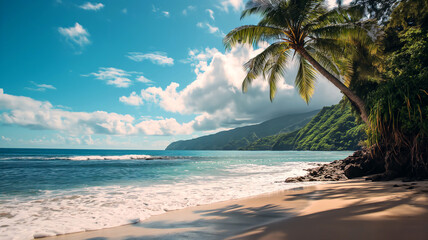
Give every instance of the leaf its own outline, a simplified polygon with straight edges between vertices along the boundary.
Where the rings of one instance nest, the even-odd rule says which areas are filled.
[[[299,67],[297,75],[295,80],[295,84],[298,90],[300,95],[305,101],[308,104],[314,92],[314,86],[316,78],[316,74],[315,70],[311,64],[304,58],[303,57],[299,57]]]

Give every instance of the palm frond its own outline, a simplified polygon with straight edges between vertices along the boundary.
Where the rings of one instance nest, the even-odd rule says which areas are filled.
[[[366,31],[362,28],[356,24],[352,23],[340,23],[336,24],[330,24],[326,26],[315,29],[312,30],[310,35],[314,37],[315,38],[328,38],[341,39],[346,40],[351,38],[354,37],[354,38],[363,36],[363,35]]]
[[[249,0],[246,4],[245,8],[241,14],[241,19],[251,15],[258,14],[263,16],[264,15],[271,11],[279,5],[281,1],[279,0]]]
[[[313,39],[307,42],[306,48],[312,49],[316,49],[317,51],[326,55],[338,56],[342,56],[346,48],[352,47],[344,41],[335,39],[336,38],[313,38]]]
[[[263,26],[250,25],[246,25],[234,29],[225,36],[223,40],[223,43],[226,49],[230,49],[237,44],[249,44],[255,46],[261,41],[267,41],[280,38],[283,34],[282,30],[278,28]]]
[[[336,57],[324,52],[322,52],[316,49],[310,48],[312,47],[306,47],[307,50],[316,61],[320,63],[320,64],[337,78],[340,78],[341,73],[339,68],[336,63],[337,62],[337,58]]]
[[[289,59],[289,51],[285,51],[283,54],[279,54],[269,60],[272,60],[269,70],[269,76],[268,81],[270,89],[270,101],[273,101],[274,98],[276,93],[276,85],[277,83],[281,78],[284,74],[286,70],[287,63]]]
[[[243,92],[246,92],[249,84],[256,78],[263,73],[264,77],[266,72],[270,67],[269,61],[270,63],[273,57],[274,60],[276,55],[284,54],[288,49],[288,44],[282,42],[278,42],[270,45],[262,52],[255,57],[251,59],[246,63],[244,65],[245,70],[246,68],[247,74],[242,84],[242,88]]]
[[[315,70],[311,64],[304,58],[303,57],[299,57],[299,67],[298,72],[296,76],[295,82],[295,86],[296,86],[300,95],[305,101],[308,104],[314,92],[314,86],[316,79],[316,74]]]

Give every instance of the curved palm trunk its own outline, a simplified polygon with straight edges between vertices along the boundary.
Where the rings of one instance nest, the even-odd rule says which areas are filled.
[[[315,60],[304,48],[300,48],[295,50],[303,57],[316,69],[334,85],[341,91],[342,91],[344,95],[348,97],[351,102],[357,107],[360,113],[360,115],[362,119],[365,123],[368,123],[368,116],[365,108],[365,104],[361,98],[359,97],[348,88],[338,79],[330,73]]]

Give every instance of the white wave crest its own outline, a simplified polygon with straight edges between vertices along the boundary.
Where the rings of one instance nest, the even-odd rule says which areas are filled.
[[[0,224],[3,228],[0,232],[0,239],[32,239],[36,237],[51,236],[68,233],[106,228],[137,222],[170,210],[182,209],[187,207],[246,197],[303,186],[320,183],[284,183],[284,179],[304,174],[306,168],[313,167],[313,163],[301,162],[289,162],[273,166],[249,164],[232,165],[227,168],[228,175],[193,176],[178,182],[172,182],[168,184],[159,184],[148,186],[114,186],[94,187],[56,192],[46,191],[44,195],[27,199],[20,199],[16,198],[2,201],[0,205],[1,209]]]

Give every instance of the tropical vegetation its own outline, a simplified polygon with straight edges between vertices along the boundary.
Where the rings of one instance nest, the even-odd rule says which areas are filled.
[[[242,18],[252,15],[259,15],[261,19],[257,25],[248,25],[239,27],[231,31],[223,40],[227,49],[240,44],[250,44],[255,46],[262,42],[266,42],[270,45],[261,53],[244,64],[247,74],[242,84],[244,93],[252,81],[261,76],[268,81],[271,89],[270,97],[271,101],[275,94],[277,82],[281,80],[291,59],[296,58],[299,68],[295,81],[295,85],[303,99],[308,103],[314,91],[314,85],[317,71],[341,90],[344,95],[344,103],[348,103],[365,124],[367,139],[365,143],[372,159],[385,161],[385,172],[374,179],[390,179],[396,177],[405,177],[413,179],[428,178],[428,70],[427,66],[428,58],[427,32],[428,20],[428,4],[426,0],[355,0],[348,6],[339,6],[329,10],[321,0],[250,0],[242,14]]]
[[[252,0],[247,2],[246,8],[242,13],[241,18],[253,15],[260,15],[261,19],[257,25],[246,25],[234,29],[225,36],[224,45],[228,49],[238,44],[250,44],[256,46],[261,42],[266,42],[270,44],[264,51],[248,61],[245,65],[248,74],[243,81],[242,88],[245,92],[252,81],[262,75],[268,80],[270,87],[270,99],[273,100],[276,92],[276,83],[281,80],[291,60],[296,56],[299,67],[295,80],[295,84],[302,98],[308,103],[313,94],[317,71],[343,92],[360,114],[362,120],[368,122],[368,117],[365,104],[362,99],[347,87],[340,78],[341,72],[337,64],[345,51],[353,51],[349,46],[349,39],[360,39],[365,42],[371,41],[367,31],[373,26],[372,21],[364,21],[362,7],[356,6],[328,10],[323,0]]]
[[[365,125],[356,123],[356,119],[351,112],[351,108],[342,104],[337,104],[329,107],[325,107],[308,123],[301,129],[291,132],[277,134],[259,139],[251,143],[240,150],[300,150],[323,151],[348,150],[356,150],[361,148],[361,143],[366,137],[364,129]]]

